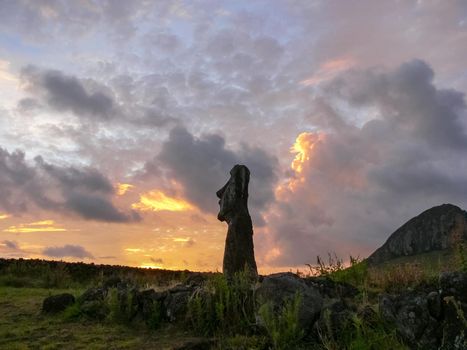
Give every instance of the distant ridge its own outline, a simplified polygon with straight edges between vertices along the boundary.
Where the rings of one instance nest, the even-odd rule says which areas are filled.
[[[367,258],[368,263],[373,264],[379,264],[395,258],[406,256],[411,256],[434,251],[444,250],[455,246],[462,241],[467,241],[467,212],[456,206],[451,204],[443,204],[427,210],[410,220],[392,233],[385,243]]]

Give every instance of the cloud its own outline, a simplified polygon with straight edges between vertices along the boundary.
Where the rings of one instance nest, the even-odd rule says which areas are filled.
[[[2,243],[5,247],[14,250],[20,250],[20,248],[17,242],[8,240],[3,240]]]
[[[16,151],[12,153],[0,148],[0,189],[3,195],[0,199],[0,207],[10,213],[22,213],[28,211],[34,206],[47,211],[79,216],[86,219],[110,222],[124,222],[141,220],[139,216],[134,210],[126,214],[117,209],[112,202],[112,197],[114,193],[114,188],[111,182],[95,168],[87,167],[58,166],[48,163],[41,157],[36,157],[33,164],[27,163],[24,152]]]
[[[66,257],[83,258],[93,258],[93,255],[83,247],[79,245],[73,245],[67,244],[63,246],[51,247],[46,247],[41,253],[49,257],[60,258]]]
[[[23,86],[26,86],[29,91],[33,92],[45,100],[46,104],[51,108],[58,111],[70,111],[79,116],[83,116],[94,117],[102,119],[109,119],[113,117],[113,111],[114,101],[112,97],[102,91],[88,92],[81,81],[74,76],[66,75],[62,72],[57,70],[41,70],[34,66],[28,66],[22,69],[21,75],[23,82]],[[22,100],[23,107],[27,100]],[[102,87],[97,88],[102,89]]]
[[[278,179],[277,172],[278,160],[259,148],[242,144],[238,150],[234,151],[227,148],[223,137],[216,134],[207,134],[200,137],[195,137],[183,127],[177,127],[171,130],[168,140],[162,146],[161,152],[153,161],[146,165],[146,169],[163,167],[167,173],[167,178],[173,179],[182,185],[184,195],[190,202],[195,204],[203,211],[214,213],[218,211],[217,199],[215,197],[215,191],[223,186],[228,179],[231,168],[236,164],[246,164],[251,170],[250,194],[249,201],[252,213],[258,221],[256,224],[261,224],[261,213],[274,199],[274,187]],[[212,196],[206,195],[212,192]]]
[[[40,221],[28,223],[10,226],[2,231],[6,232],[21,233],[44,232],[66,232],[67,229],[57,224],[52,220],[44,220]]]
[[[150,259],[152,263],[153,262],[155,264],[163,264],[164,262],[162,258],[155,258],[151,257]]]
[[[321,101],[332,107],[322,109],[321,121],[327,116],[332,120],[350,120],[345,114],[357,111],[361,117],[355,124],[329,123],[327,131],[305,132],[299,135],[293,148],[295,159],[291,165],[289,180],[279,188],[277,201],[266,216],[268,225],[258,238],[261,242],[257,246],[268,263],[286,266],[315,262],[316,255],[325,255],[328,250],[335,250],[343,257],[350,253],[365,256],[385,240],[398,226],[429,207],[448,202],[467,207],[467,161],[467,138],[463,118],[467,110],[462,93],[439,88],[433,84],[434,72],[424,61],[412,60],[392,70],[355,70],[342,73],[322,89]],[[275,248],[277,253],[266,257]]]

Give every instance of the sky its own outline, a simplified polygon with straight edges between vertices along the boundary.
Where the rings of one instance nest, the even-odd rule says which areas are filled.
[[[0,256],[8,258],[36,258],[160,268],[221,271],[227,224],[217,221],[218,201],[214,193],[224,185],[234,164],[246,164],[251,172],[249,205],[254,227],[255,254],[260,273],[300,268],[331,252],[346,260],[349,255],[367,257],[408,219],[433,206],[448,202],[467,209],[467,0],[348,0],[250,0],[246,1],[194,0],[101,0],[0,0]]]

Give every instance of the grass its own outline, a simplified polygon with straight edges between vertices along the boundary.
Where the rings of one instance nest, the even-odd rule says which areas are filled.
[[[298,325],[299,294],[280,310],[273,310],[269,304],[258,305],[250,277],[242,273],[229,282],[220,274],[209,274],[205,287],[192,297],[189,303],[186,322],[171,324],[162,319],[160,304],[154,305],[154,316],[145,321],[133,319],[132,293],[122,294],[111,288],[104,302],[107,312],[100,320],[89,318],[77,302],[58,315],[42,315],[41,308],[43,299],[49,295],[67,292],[77,296],[91,285],[100,283],[111,275],[129,279],[135,287],[164,289],[175,281],[179,282],[187,277],[184,272],[149,272],[112,266],[100,266],[54,262],[49,266],[43,261],[22,261],[0,260],[0,349],[172,349],[187,342],[199,340],[199,336],[215,339],[214,350],[244,350],[319,349],[335,350],[406,349],[399,341],[395,329],[382,321],[377,312],[377,295],[382,292],[397,292],[427,284],[436,285],[439,273],[443,271],[466,270],[467,266],[466,248],[462,245],[458,250],[426,253],[415,257],[398,258],[381,265],[369,266],[366,261],[351,258],[351,266],[347,268],[341,259],[330,254],[327,262],[319,258],[314,275],[323,275],[337,282],[345,282],[357,287],[360,293],[351,300],[356,310],[350,311],[351,319],[339,331],[338,336],[323,328],[319,338],[306,336]],[[375,323],[369,324],[358,316],[357,310],[369,305],[375,312]],[[458,315],[465,321],[465,315],[454,302]],[[92,271],[91,277],[81,281],[80,276]],[[262,327],[257,323],[258,317],[262,318]]]
[[[101,322],[79,319],[74,319],[68,314],[69,310],[56,316],[42,315],[40,311],[43,299],[49,295],[65,292],[69,292],[75,295],[79,294],[81,290],[71,289],[20,288],[10,287],[0,287],[0,345],[0,349],[107,349],[171,349],[186,342],[197,339],[191,333],[180,328],[167,325],[156,331],[152,331],[145,328],[135,328],[108,322]]]

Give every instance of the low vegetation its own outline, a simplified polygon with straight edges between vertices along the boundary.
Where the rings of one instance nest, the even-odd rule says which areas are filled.
[[[439,253],[419,257],[416,262],[399,261],[377,266],[368,266],[367,262],[351,256],[348,267],[340,258],[330,254],[326,261],[318,257],[316,265],[309,265],[309,272],[300,274],[304,279],[319,276],[358,288],[356,296],[345,298],[353,307],[348,319],[336,333],[330,313],[325,308],[311,336],[303,331],[298,320],[301,296],[299,292],[277,311],[268,302],[260,303],[255,299],[255,289],[247,273],[238,274],[229,282],[220,274],[208,274],[203,288],[190,297],[185,319],[170,324],[164,316],[162,303],[154,303],[146,311],[150,316],[144,319],[135,317],[135,295],[131,290],[141,290],[149,287],[162,290],[187,279],[190,272],[149,270],[34,260],[0,260],[0,348],[13,349],[41,348],[46,349],[92,349],[108,348],[108,344],[117,349],[174,349],[184,344],[207,338],[214,349],[328,349],[407,349],[397,335],[394,326],[383,321],[377,307],[377,296],[381,293],[391,293],[437,283],[437,276],[441,270],[466,270],[466,256],[464,247],[460,247],[454,254],[444,256]],[[82,307],[79,296],[89,287],[102,285],[111,276],[117,276],[131,284],[132,288],[122,289],[111,287],[102,301]],[[41,313],[41,303],[46,296],[67,292],[77,296],[77,302],[59,314],[47,315]],[[465,322],[465,314],[453,298],[450,302]]]

